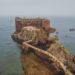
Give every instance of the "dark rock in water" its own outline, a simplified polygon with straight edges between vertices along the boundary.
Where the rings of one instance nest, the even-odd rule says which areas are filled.
[[[68,30],[70,31],[75,31],[74,27],[73,29],[72,27],[71,29]]]

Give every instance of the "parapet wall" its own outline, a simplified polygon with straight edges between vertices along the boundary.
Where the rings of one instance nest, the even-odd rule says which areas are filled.
[[[45,30],[49,30],[50,26],[50,21],[47,19],[34,18],[34,19],[21,18],[17,18],[19,17],[15,18],[16,30],[16,32],[20,32],[22,27],[27,26],[33,26],[45,29]]]

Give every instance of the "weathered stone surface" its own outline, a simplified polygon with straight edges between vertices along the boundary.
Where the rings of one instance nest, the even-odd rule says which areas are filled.
[[[45,30],[44,28],[40,26],[40,28],[32,26],[27,26],[23,28],[22,28],[23,29],[19,31],[21,32],[15,33],[12,35],[15,40],[15,41],[20,42],[21,46],[23,49],[21,55],[22,69],[23,67],[24,73],[26,75],[42,75],[40,74],[45,75],[66,75],[64,74],[68,75],[72,75],[75,74],[75,58],[74,58],[75,56],[71,55],[68,50],[69,49],[64,48],[64,46],[63,45],[58,43],[55,40],[57,39],[55,38],[52,37],[52,38],[48,36],[48,32],[47,34],[46,30],[49,31],[48,28],[49,24],[45,23],[44,24],[45,20],[43,23],[44,23],[43,26],[45,25]],[[17,23],[18,28],[21,29],[20,27],[21,27],[19,24],[19,27]],[[46,24],[48,25],[46,28]],[[51,31],[53,32],[56,30]],[[27,23],[28,25],[30,24],[28,23]],[[48,22],[47,20],[46,22]],[[29,47],[30,45],[30,49]],[[24,44],[25,43],[27,44]]]
[[[30,53],[31,54],[22,54],[21,56],[22,66],[24,73],[24,75],[54,75],[48,66],[43,63],[44,62],[39,59],[38,60],[38,56],[37,58],[34,54]]]

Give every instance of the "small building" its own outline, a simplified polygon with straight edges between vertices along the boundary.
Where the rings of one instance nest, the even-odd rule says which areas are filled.
[[[48,19],[40,18],[35,18],[31,19],[23,18],[16,17],[15,20],[16,28],[16,32],[20,32],[22,28],[22,27],[27,26],[33,26],[44,29],[49,35],[51,29],[54,29],[54,31],[51,32],[54,32],[56,30],[55,29],[50,27],[50,21]]]

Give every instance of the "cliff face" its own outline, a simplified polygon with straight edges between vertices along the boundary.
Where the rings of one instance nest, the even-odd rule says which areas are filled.
[[[51,54],[58,60],[62,63],[63,63],[65,69],[65,66],[67,70],[64,72],[62,68],[58,62],[59,61],[55,61],[51,58],[48,58],[48,56],[46,56],[43,54],[39,52],[34,51],[31,49],[27,51],[24,49],[24,50],[21,57],[22,57],[22,63],[24,72],[27,72],[24,74],[31,75],[39,75],[37,74],[42,75],[40,74],[47,75],[74,75],[75,73],[75,62],[74,62],[71,60],[70,59],[71,57],[69,52],[68,54],[68,50],[66,48],[65,49],[63,45],[56,43],[50,43],[49,48],[46,47],[46,45],[45,46],[46,48],[45,49],[47,48],[47,52]],[[39,47],[42,48],[42,47],[43,46]],[[68,69],[68,73],[67,71]]]
[[[74,58],[75,56],[71,55],[67,49],[65,48],[64,47],[64,46],[56,42],[56,39],[53,39],[56,37],[50,37],[47,35],[47,31],[48,31],[48,35],[51,30],[51,32],[53,32],[55,31],[52,31],[50,25],[48,24],[50,24],[49,20],[45,19],[22,19],[18,18],[17,20],[16,18],[16,33],[13,33],[12,37],[13,35],[13,37],[18,43],[18,41],[22,42],[20,43],[22,51],[21,56],[22,67],[24,71],[24,75],[42,75],[40,74],[44,75],[71,75],[75,74],[75,60]],[[49,28],[50,30],[49,32]],[[68,71],[68,74],[67,73]]]
[[[24,71],[24,75],[54,75],[50,69],[49,69],[48,65],[46,65],[43,63],[42,62],[40,59],[37,59],[39,58],[32,53],[28,53],[28,54],[21,53],[21,59],[23,71]]]

